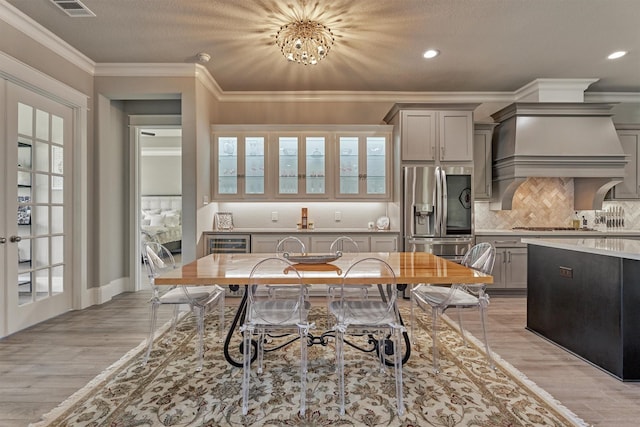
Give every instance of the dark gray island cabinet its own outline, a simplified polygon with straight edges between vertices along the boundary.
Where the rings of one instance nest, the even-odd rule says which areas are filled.
[[[537,333],[621,380],[640,381],[640,241],[614,238],[600,239],[532,239],[522,239],[528,246],[527,305],[527,329]]]

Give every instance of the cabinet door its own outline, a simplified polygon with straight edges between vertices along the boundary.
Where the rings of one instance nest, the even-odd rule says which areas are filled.
[[[339,234],[333,235],[317,235],[311,237],[311,248],[312,252],[319,253],[328,253],[331,245],[334,240],[343,235]],[[369,252],[370,248],[369,240],[369,236],[363,235],[349,235],[355,242],[358,246],[359,252]]]
[[[527,287],[527,248],[507,248],[506,251],[507,262],[506,279],[505,287],[509,289],[521,289]]]
[[[277,141],[278,163],[277,196],[297,196],[300,192],[300,186],[301,176],[300,171],[299,138],[296,134],[295,136],[279,136]]]
[[[290,236],[296,237],[302,241],[305,246],[305,250],[308,252],[311,245],[311,240],[309,236],[306,236],[299,233],[291,233],[293,234],[279,235],[257,235],[255,234],[251,236],[251,253],[267,253],[276,254],[276,248],[280,241]],[[289,242],[285,242],[282,249],[286,251],[298,253],[300,250],[299,244],[293,240]]]
[[[398,237],[394,236],[372,235],[370,239],[371,243],[371,252],[394,252],[398,251]]]
[[[492,272],[493,280],[493,284],[488,286],[488,291],[490,292],[492,288],[499,289],[505,289],[506,265],[506,250],[496,248],[496,255],[494,263],[494,267]]]
[[[304,168],[302,174],[304,182],[304,186],[303,190],[305,195],[316,197],[314,196],[325,197],[327,194],[327,189],[328,149],[328,137],[319,135],[317,136],[303,136],[303,150],[305,157]]]
[[[416,110],[414,111],[403,111],[401,118],[401,152],[403,161],[436,161],[436,122],[437,112],[426,110]]]
[[[214,158],[213,162],[215,170],[213,178],[214,199],[219,200],[254,198],[265,198],[266,170],[268,166],[265,155],[267,151],[265,135],[247,135],[237,134],[235,135],[214,135]]]
[[[390,199],[391,160],[390,155],[391,150],[390,135],[379,135],[364,136],[352,135],[339,135],[337,141],[338,163],[339,167],[336,175],[338,183],[335,189],[335,198],[342,198]]]
[[[439,114],[439,149],[438,158],[442,161],[473,161],[473,125],[472,112],[468,111],[441,111]]]
[[[216,168],[214,183],[214,193],[217,198],[232,198],[241,196],[239,181],[239,173],[238,171],[240,164],[238,160],[239,143],[240,137],[236,135],[223,136],[214,136],[214,164]]]
[[[640,198],[639,162],[638,161],[639,155],[640,131],[619,131],[618,134],[624,152],[627,156],[628,163],[625,166],[625,174],[623,182],[615,186],[613,190],[613,199],[635,199]]]
[[[489,199],[491,197],[492,173],[491,144],[492,134],[492,130],[475,130],[473,148],[474,156],[474,182],[475,200]]]
[[[246,136],[244,139],[244,180],[243,191],[245,195],[258,197],[266,194],[265,190],[266,178],[265,172],[267,167],[266,156],[267,149],[266,144],[266,138],[263,136]]]

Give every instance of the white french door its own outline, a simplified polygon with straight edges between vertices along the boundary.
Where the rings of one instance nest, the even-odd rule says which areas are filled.
[[[67,311],[72,307],[72,234],[72,186],[73,112],[71,108],[5,80],[1,80],[5,94],[2,108],[6,118],[2,140],[2,162],[6,173],[0,185],[5,195],[0,203],[0,256],[0,283],[5,316],[4,331],[0,329],[0,336],[7,335]]]

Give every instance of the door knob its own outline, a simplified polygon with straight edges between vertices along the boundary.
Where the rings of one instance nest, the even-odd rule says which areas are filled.
[[[20,236],[11,236],[10,239],[11,242],[20,242],[22,240]]]
[[[0,237],[0,244],[2,244],[6,243],[6,238],[4,237]]]

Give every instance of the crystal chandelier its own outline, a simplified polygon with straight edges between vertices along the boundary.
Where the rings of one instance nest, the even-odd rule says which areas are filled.
[[[282,53],[289,62],[297,62],[306,65],[315,65],[321,60],[326,57],[334,42],[334,36],[331,30],[327,27],[319,22],[308,20],[298,20],[282,26],[276,35],[276,43],[280,48]]]

